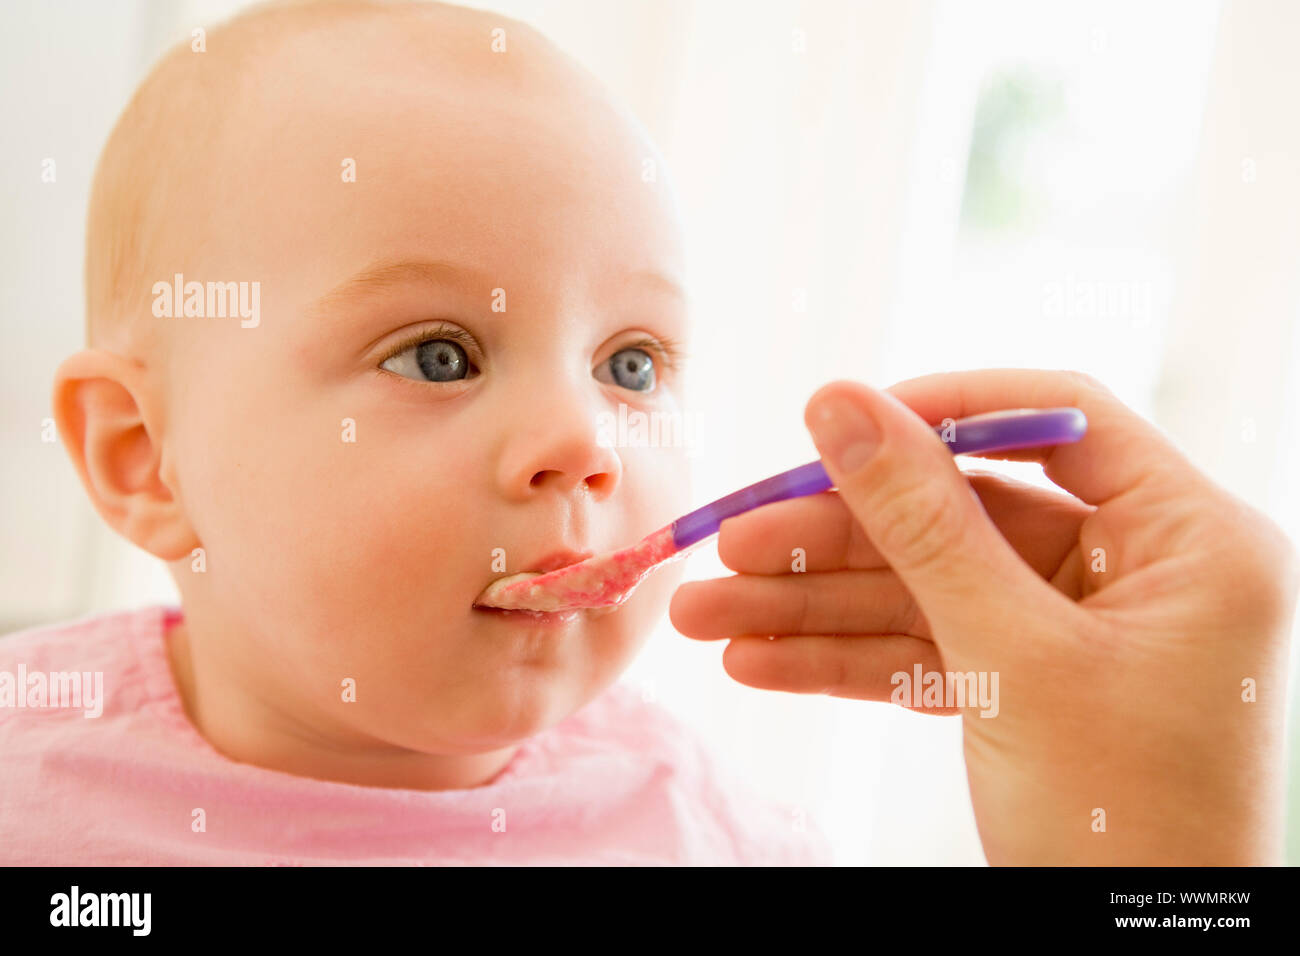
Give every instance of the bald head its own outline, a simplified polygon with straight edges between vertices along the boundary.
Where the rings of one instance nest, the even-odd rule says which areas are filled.
[[[409,82],[461,87],[486,83],[509,95],[534,97],[543,92],[596,100],[636,124],[584,69],[529,26],[496,14],[438,3],[371,0],[309,0],[258,5],[206,33],[201,53],[188,40],[166,53],[135,93],[109,137],[96,170],[89,206],[85,271],[88,345],[135,355],[165,345],[171,325],[152,318],[152,286],[180,272],[196,276],[240,238],[215,229],[213,214],[259,188],[258,166],[278,160],[276,132],[295,124],[295,86],[336,84],[365,85],[375,76],[359,65],[356,50],[364,48],[376,64],[404,61],[410,66]],[[502,29],[511,55],[499,56],[492,50],[493,30]],[[411,117],[413,122],[432,122],[432,117]]]

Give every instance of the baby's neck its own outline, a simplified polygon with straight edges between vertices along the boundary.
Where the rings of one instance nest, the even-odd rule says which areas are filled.
[[[231,760],[304,777],[365,786],[423,790],[467,789],[488,784],[504,769],[519,749],[519,744],[481,754],[441,755],[415,751],[370,738],[330,739],[267,703],[224,673],[218,661],[209,662],[194,644],[186,621],[178,620],[168,628],[166,644],[169,666],[182,707],[192,726],[215,750]]]

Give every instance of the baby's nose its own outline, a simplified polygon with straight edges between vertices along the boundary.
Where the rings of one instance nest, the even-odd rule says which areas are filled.
[[[503,466],[504,483],[511,496],[526,497],[550,490],[568,494],[579,488],[597,499],[611,495],[621,479],[622,461],[615,448],[601,439],[597,423],[597,410],[585,401],[568,399],[557,393],[537,405],[515,432]]]

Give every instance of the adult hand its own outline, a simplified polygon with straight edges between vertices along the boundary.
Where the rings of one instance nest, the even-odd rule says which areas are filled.
[[[809,401],[805,419],[837,490],[761,508],[721,524],[718,552],[735,577],[683,584],[671,602],[671,622],[687,637],[730,640],[722,661],[732,678],[758,688],[888,701],[915,669],[997,677],[997,710],[967,699],[966,706],[917,708],[962,715],[965,764],[986,859],[995,864],[1275,864],[1281,862],[1284,800],[1284,733],[1288,638],[1297,595],[1297,553],[1275,524],[1204,477],[1164,436],[1093,379],[1072,372],[988,370],[932,375],[903,382],[884,392],[846,381],[825,386]],[[991,456],[1036,461],[1068,496],[989,474],[964,475],[931,427],[943,420],[1010,408],[1076,406],[1087,414],[1088,432],[1079,443]],[[796,547],[806,555],[806,571],[791,571]]]

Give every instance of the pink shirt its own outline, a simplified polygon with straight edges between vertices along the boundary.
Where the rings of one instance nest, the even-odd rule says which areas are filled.
[[[683,723],[624,684],[616,684],[582,710],[525,743],[489,786],[449,791],[402,790],[317,780],[233,761],[212,748],[186,717],[168,664],[165,641],[177,609],[154,606],[95,616],[0,637],[0,865],[246,865],[251,864],[500,865],[707,865],[830,864],[830,849],[821,832],[802,813],[757,799],[719,771]],[[74,688],[46,675],[73,671],[103,674],[97,717],[92,677],[83,680],[87,697],[55,699]],[[195,808],[204,810],[204,830],[194,831]],[[49,685],[40,697],[34,685]]]

